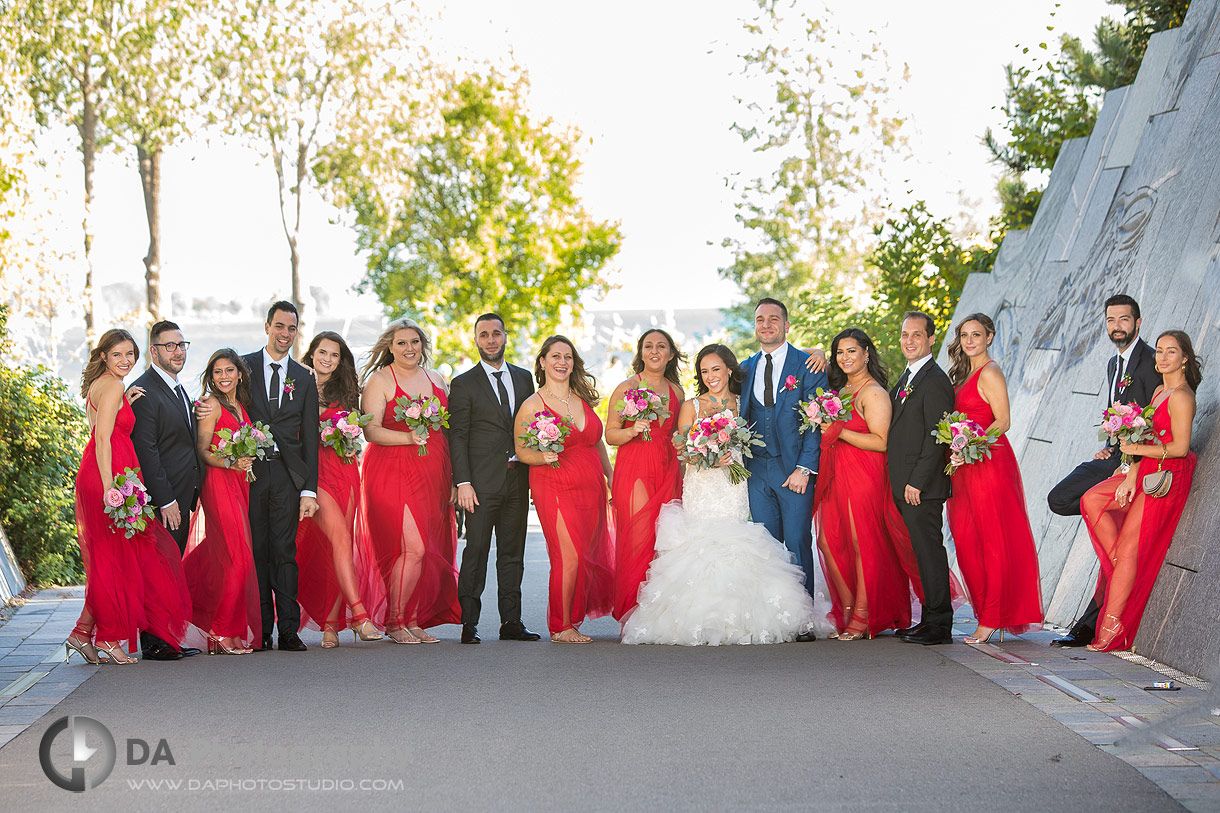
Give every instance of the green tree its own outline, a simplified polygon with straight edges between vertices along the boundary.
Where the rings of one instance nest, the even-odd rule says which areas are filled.
[[[470,325],[479,312],[498,310],[519,342],[553,333],[565,311],[577,312],[585,291],[604,292],[607,284],[602,272],[619,249],[622,238],[617,223],[598,221],[585,209],[575,189],[581,168],[578,132],[532,116],[528,106],[529,82],[522,72],[490,69],[478,74],[445,76],[439,95],[440,129],[417,144],[397,171],[384,177],[365,171],[367,156],[336,149],[320,167],[336,198],[354,214],[360,250],[367,252],[368,271],[362,286],[375,293],[389,314],[411,313],[450,340],[440,357],[474,356]]]
[[[0,306],[0,421],[0,522],[5,528],[27,580],[36,584],[78,584],[84,576],[74,519],[75,474],[89,430],[84,415],[61,380],[44,367],[24,367],[13,362],[7,337],[7,308]]]
[[[752,319],[752,303],[761,296],[795,298],[800,291],[815,292],[825,283],[849,284],[858,275],[870,243],[872,222],[882,210],[884,165],[905,155],[900,118],[888,110],[891,72],[878,44],[862,47],[846,40],[824,9],[814,14],[791,0],[758,0],[760,14],[744,24],[756,44],[744,57],[744,74],[768,101],[748,104],[746,120],[733,126],[742,139],[775,168],[768,174],[742,182],[728,181],[739,194],[736,217],[742,232],[721,241],[734,259],[719,273],[740,286],[746,301],[728,312],[736,332],[748,332]]]
[[[322,4],[309,0],[223,0],[212,68],[219,82],[214,118],[227,129],[245,137],[272,165],[276,174],[280,217],[289,251],[291,299],[301,311],[301,337],[308,314],[302,287],[302,205],[314,187],[316,163],[322,150],[360,152],[360,137],[367,129],[366,119],[380,120],[400,104],[410,104],[405,90],[418,81],[420,60],[427,54],[413,33],[418,21],[401,10],[401,4],[385,3],[371,7],[361,0],[336,0]]]

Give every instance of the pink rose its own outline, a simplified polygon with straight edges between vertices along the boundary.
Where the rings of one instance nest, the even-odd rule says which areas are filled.
[[[105,503],[111,507],[120,507],[124,502],[124,497],[118,489],[114,488],[109,488],[105,494]]]
[[[826,411],[833,417],[837,417],[843,410],[842,400],[837,397],[828,398],[825,404]]]
[[[358,437],[361,433],[360,427],[351,425],[346,425],[341,431],[350,438]]]
[[[949,446],[953,452],[960,452],[968,445],[969,439],[965,434],[959,434],[954,436]]]
[[[730,434],[726,431],[722,430],[717,433],[717,441],[722,444],[728,443],[730,439]]]
[[[119,490],[124,497],[131,496],[135,491],[135,487],[129,478],[119,488]]]
[[[1112,416],[1102,423],[1102,429],[1108,434],[1112,434],[1118,431],[1121,426],[1121,419],[1117,416]]]
[[[224,439],[220,439],[216,445],[217,452],[222,452],[228,445],[228,441]]]
[[[557,441],[561,438],[561,433],[558,427],[553,424],[548,424],[541,427],[539,431],[539,437],[544,441],[548,443]]]
[[[623,415],[627,417],[633,417],[639,414],[639,409],[634,401],[625,401],[623,411]]]
[[[413,404],[405,410],[405,414],[408,419],[415,420],[421,418],[422,410],[418,404]]]
[[[635,400],[636,408],[641,411],[645,410],[648,405],[648,401],[646,397],[641,397]]]
[[[336,432],[335,427],[327,426],[322,429],[321,436],[324,439],[330,439]]]
[[[437,415],[439,411],[439,406],[435,403],[430,403],[425,411],[425,415],[431,417]]]
[[[650,403],[657,404],[662,403],[662,397],[656,394],[651,394],[649,398]]]
[[[266,435],[261,431],[257,429],[253,429],[251,434],[253,438],[260,442],[266,440]]]

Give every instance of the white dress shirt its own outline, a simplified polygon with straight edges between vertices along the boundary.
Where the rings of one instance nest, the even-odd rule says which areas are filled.
[[[282,359],[278,360],[271,357],[265,346],[262,351],[264,385],[268,399],[273,409],[278,409],[284,396],[283,388],[288,378],[288,368],[289,356],[285,355]],[[279,365],[280,392],[276,393],[276,398],[272,399],[270,392],[270,382],[274,371],[271,366],[273,362]],[[316,492],[308,490],[302,490],[299,496],[316,498]],[[273,450],[279,447],[273,445]],[[303,417],[308,421],[308,416]]]
[[[932,355],[930,354],[909,363],[906,369],[909,373],[906,386],[909,388],[911,382],[922,368],[932,359]]]
[[[770,353],[772,359],[774,374],[772,384],[774,400],[778,401],[778,395],[783,382],[781,375],[790,343],[785,342]],[[766,365],[766,352],[764,351],[760,356],[755,368],[753,394],[760,404],[766,404],[764,384]]]
[[[191,403],[183,401],[176,391],[180,384],[176,375],[172,375],[155,364],[150,365],[167,385],[174,394],[180,405],[187,414],[180,416],[188,419],[188,427],[194,427],[191,421],[190,412],[192,408]],[[160,510],[164,510],[171,506],[176,504],[176,499],[163,506],[159,506]]]
[[[503,361],[499,370],[487,362],[480,360],[480,366],[486,374],[493,393],[499,404],[500,398],[495,374],[500,372],[504,373],[500,377],[508,394],[509,400],[509,411],[515,413],[515,393],[509,365]],[[518,459],[514,452],[509,459],[509,462],[517,462]],[[458,486],[465,485],[470,485],[469,481],[458,483]]]
[[[1117,357],[1116,360],[1115,375],[1113,381],[1110,382],[1111,402],[1117,402],[1120,397],[1119,386],[1121,379],[1130,373],[1131,359],[1134,350],[1136,346],[1136,341],[1132,341],[1125,350],[1116,355],[1122,359],[1123,371],[1123,377],[1117,376]]]

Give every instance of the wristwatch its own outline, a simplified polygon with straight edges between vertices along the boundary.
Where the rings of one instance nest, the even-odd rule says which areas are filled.
[[[796,469],[806,476],[810,476],[812,474],[812,470],[804,466],[797,465]]]

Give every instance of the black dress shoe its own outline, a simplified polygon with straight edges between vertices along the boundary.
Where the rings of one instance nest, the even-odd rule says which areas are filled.
[[[935,645],[952,643],[952,639],[950,631],[926,627],[922,631],[908,635],[902,636],[901,640],[905,642],[925,645]]]
[[[526,641],[536,641],[541,639],[541,635],[528,630],[521,622],[511,622],[501,625],[499,632],[499,638],[503,640]]]
[[[812,642],[817,640],[816,634],[811,631],[807,631],[798,634],[795,639],[796,642]]]
[[[261,640],[261,646],[257,647],[252,650],[255,652],[260,652],[272,650],[274,647],[273,639],[271,634],[263,634]]]
[[[287,651],[300,652],[307,651],[307,646],[304,644],[296,633],[280,634],[278,644],[278,648],[282,651]]]
[[[153,643],[142,650],[142,655],[144,659],[159,661],[175,661],[183,658],[185,654],[163,643]]]
[[[201,654],[201,650],[197,648],[184,647],[180,650],[182,657],[190,657],[196,655]]]
[[[463,624],[460,641],[463,644],[480,644],[481,640],[477,633],[477,627],[473,624]]]
[[[1068,648],[1083,647],[1091,643],[1095,636],[1095,631],[1088,629],[1074,629],[1064,637],[1052,640],[1050,646],[1055,647],[1063,647]]]
[[[922,621],[910,627],[895,630],[895,635],[899,637],[903,637],[921,632],[926,629],[926,623]]]

